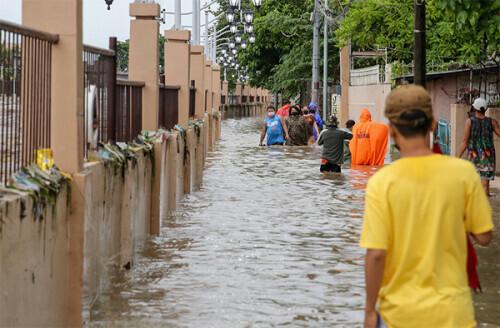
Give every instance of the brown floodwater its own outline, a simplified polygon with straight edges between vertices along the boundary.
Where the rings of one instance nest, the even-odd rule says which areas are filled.
[[[222,139],[214,151],[209,154],[202,190],[187,196],[174,215],[163,221],[160,236],[149,239],[138,253],[133,268],[126,272],[118,272],[111,277],[112,284],[98,299],[91,311],[89,326],[96,327],[278,327],[360,327],[363,319],[364,284],[363,263],[363,250],[357,247],[362,220],[364,188],[373,169],[345,170],[341,176],[326,177],[319,173],[319,149],[314,147],[280,148],[258,148],[258,120],[250,118],[224,120]],[[491,247],[479,249],[481,276],[485,293],[475,296],[477,318],[481,327],[500,327],[500,239],[497,234]],[[500,225],[500,193],[493,198],[496,227]]]

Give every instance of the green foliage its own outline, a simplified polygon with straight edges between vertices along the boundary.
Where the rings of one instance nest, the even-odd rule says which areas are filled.
[[[241,65],[247,67],[250,78],[250,83],[255,86],[262,86],[277,92],[282,92],[285,97],[294,96],[304,88],[306,80],[310,80],[312,69],[312,39],[313,31],[310,19],[314,6],[313,0],[282,0],[278,1],[265,1],[260,9],[255,11],[254,23],[256,39],[255,44],[239,53],[239,61]],[[329,70],[333,80],[338,80],[338,50],[335,45],[336,41],[335,36],[332,32],[329,41]],[[218,28],[222,28],[228,23],[222,20]],[[235,84],[230,78],[232,74],[228,74],[230,85]],[[227,1],[221,1],[222,7]]]
[[[500,12],[500,0],[427,0],[426,5],[427,63],[456,61],[465,64],[471,64],[486,60],[490,55],[499,50],[500,40],[500,16],[496,13]],[[354,2],[336,34],[342,47],[350,40],[354,48],[369,50],[376,48],[389,48],[389,61],[411,62],[413,58],[413,34],[414,0],[365,0]]]

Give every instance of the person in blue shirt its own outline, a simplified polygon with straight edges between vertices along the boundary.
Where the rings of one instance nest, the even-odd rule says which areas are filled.
[[[309,103],[308,107],[310,111],[314,111],[314,115],[316,122],[317,125],[320,131],[324,130],[323,129],[324,123],[319,112],[319,108],[317,103],[313,101]],[[317,136],[314,138],[317,139]]]
[[[265,120],[265,124],[261,133],[260,146],[264,146],[263,142],[267,134],[267,146],[278,145],[284,145],[286,139],[288,139],[288,130],[286,125],[283,120],[280,116],[276,115],[276,109],[272,106],[267,107],[267,116]]]

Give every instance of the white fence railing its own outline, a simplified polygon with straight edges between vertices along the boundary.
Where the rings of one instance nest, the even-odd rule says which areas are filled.
[[[390,65],[385,65],[385,67],[380,65],[376,65],[374,66],[357,69],[350,70],[350,85],[356,86],[363,85],[378,84],[385,83],[391,79],[390,75],[391,70]]]

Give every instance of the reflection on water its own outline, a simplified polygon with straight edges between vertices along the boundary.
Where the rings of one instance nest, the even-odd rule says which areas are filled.
[[[175,215],[164,222],[160,236],[147,241],[132,270],[113,276],[113,287],[100,297],[91,314],[91,326],[232,327],[270,327],[279,326],[302,327],[360,327],[363,317],[364,286],[363,267],[363,251],[357,246],[362,218],[364,188],[373,169],[358,168],[344,171],[343,176],[326,176],[319,174],[319,149],[303,147],[291,148],[258,148],[257,120],[248,118],[239,120],[229,120],[223,122],[223,140],[210,156],[202,191],[187,196]],[[500,246],[498,237],[492,248],[480,250],[484,294],[477,297],[477,312],[481,322],[499,325],[500,290],[498,253]],[[495,199],[495,213],[500,213],[500,196]]]

